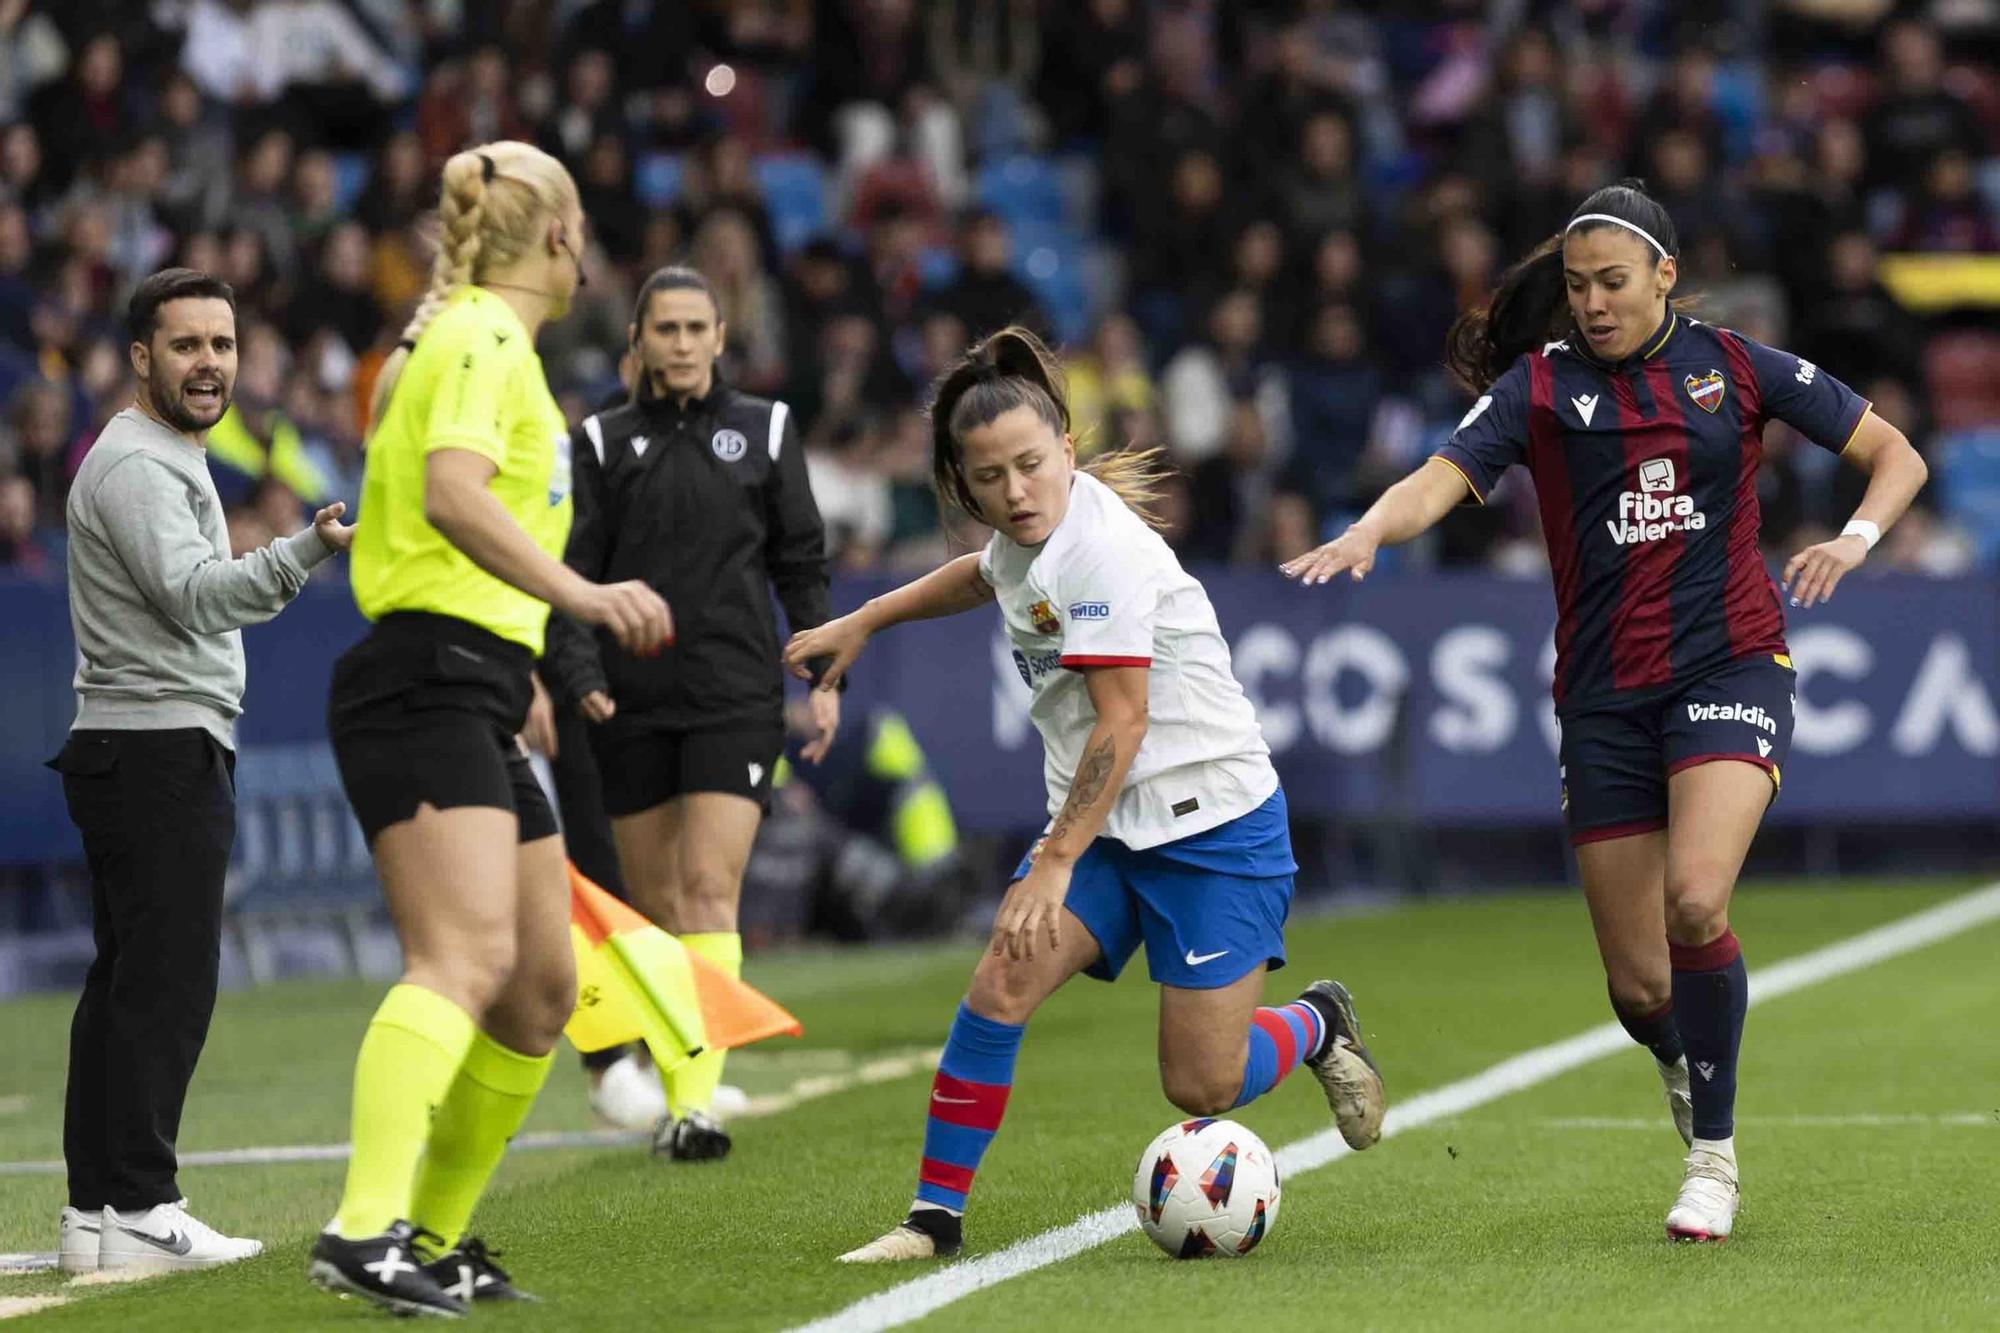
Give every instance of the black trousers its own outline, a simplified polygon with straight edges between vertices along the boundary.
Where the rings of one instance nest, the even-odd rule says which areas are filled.
[[[64,1148],[72,1207],[138,1210],[178,1200],[176,1141],[187,1090],[207,1034],[217,993],[224,877],[235,833],[234,755],[201,728],[151,731],[75,731],[51,766],[62,773],[68,810],[83,839],[90,877],[96,954],[73,1018],[65,1111]]]

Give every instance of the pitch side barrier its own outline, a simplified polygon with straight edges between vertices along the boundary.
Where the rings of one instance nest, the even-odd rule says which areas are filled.
[[[1239,676],[1256,701],[1296,818],[1409,819],[1433,826],[1554,828],[1559,818],[1555,720],[1547,698],[1554,605],[1545,582],[1478,575],[1385,577],[1305,591],[1262,571],[1205,573]],[[2000,579],[1850,578],[1831,605],[1789,615],[1798,676],[1796,735],[1774,821],[1978,822],[2000,817]],[[888,703],[907,716],[968,831],[1016,831],[1039,820],[1043,786],[1021,669],[990,611],[901,627],[874,642],[854,676],[847,715]],[[325,696],[332,661],[364,628],[344,588],[313,586],[286,616],[244,633],[251,679],[241,729],[243,802],[253,808],[266,786],[299,806],[300,828],[346,868],[354,849],[325,822],[339,808],[323,753]],[[60,586],[0,582],[0,838],[0,859],[16,864],[66,860],[78,855],[56,775],[43,767],[73,715],[73,649]],[[274,814],[271,836],[253,835],[244,854],[285,860],[298,854]],[[837,582],[832,605],[847,610],[888,584],[861,579]]]

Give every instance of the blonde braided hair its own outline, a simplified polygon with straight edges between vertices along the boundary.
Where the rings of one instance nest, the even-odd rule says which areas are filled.
[[[517,141],[498,141],[455,153],[444,165],[439,210],[439,240],[429,285],[378,376],[370,404],[370,424],[381,421],[402,370],[419,339],[457,290],[522,257],[538,240],[549,216],[560,216],[576,204],[579,192],[564,165],[537,147]]]

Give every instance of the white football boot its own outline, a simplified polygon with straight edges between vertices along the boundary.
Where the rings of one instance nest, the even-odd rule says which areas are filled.
[[[98,1271],[99,1265],[101,1211],[85,1211],[66,1206],[61,1210],[59,1226],[59,1244],[57,1266],[61,1273],[72,1275]]]
[[[1691,1147],[1693,1143],[1693,1113],[1689,1069],[1687,1058],[1683,1055],[1672,1064],[1656,1061],[1656,1068],[1660,1076],[1675,1127],[1685,1145]]]
[[[210,1267],[251,1258],[261,1253],[264,1245],[258,1240],[225,1236],[187,1212],[185,1199],[138,1212],[122,1213],[108,1206],[102,1211],[98,1266],[100,1270],[163,1271]]]
[[[838,1262],[850,1264],[886,1263],[956,1256],[961,1251],[963,1243],[962,1217],[941,1208],[920,1206],[913,1208],[907,1220],[876,1240],[839,1256]]]
[[[1666,1235],[1677,1241],[1723,1242],[1730,1236],[1740,1197],[1737,1166],[1732,1139],[1694,1141],[1686,1160],[1686,1174],[1675,1203],[1666,1218]]]
[[[649,1063],[642,1065],[634,1055],[629,1053],[601,1071],[592,1071],[589,1099],[592,1109],[601,1120],[614,1128],[635,1132],[650,1132],[667,1114],[667,1102],[656,1068]]]

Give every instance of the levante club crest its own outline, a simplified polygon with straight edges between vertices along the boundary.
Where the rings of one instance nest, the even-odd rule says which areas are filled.
[[[1725,381],[1721,372],[1712,369],[1704,375],[1688,375],[1684,382],[1686,390],[1697,405],[1711,414],[1717,410],[1723,400],[1725,389]]]
[[[1046,599],[1034,603],[1029,609],[1029,616],[1036,630],[1045,635],[1057,633],[1061,625],[1050,603]]]

